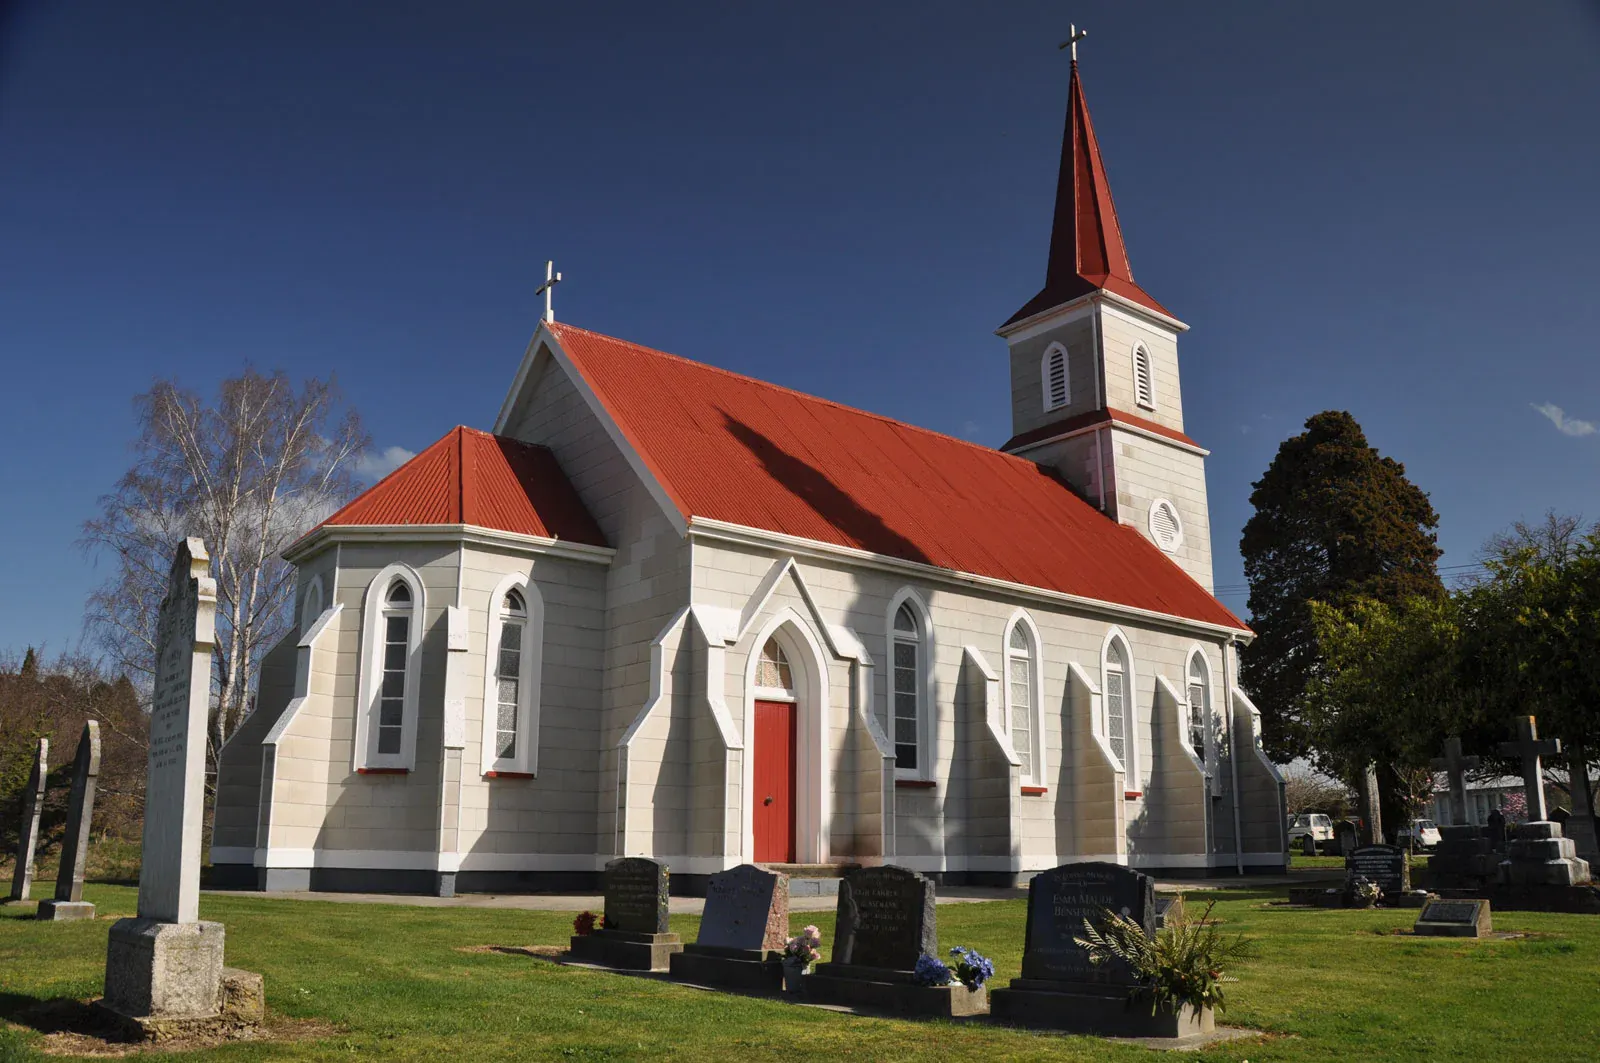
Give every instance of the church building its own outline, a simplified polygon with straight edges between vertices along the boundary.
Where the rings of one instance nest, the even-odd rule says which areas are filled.
[[[1013,884],[1067,860],[1107,860],[1167,875],[1277,871],[1286,867],[1282,780],[1261,749],[1259,714],[1237,683],[1237,650],[1252,632],[1213,596],[1204,448],[1185,434],[1177,346],[1185,325],[1134,280],[1074,60],[1045,285],[999,328],[1008,358],[1014,435],[995,450],[544,317],[528,346],[490,432],[458,427],[308,533],[284,555],[297,567],[296,627],[264,660],[256,711],[222,750],[211,858],[218,883],[254,888],[433,892],[593,889],[607,860],[643,854],[669,863],[675,888],[692,893],[712,873],[750,861],[823,877],[845,864],[895,863],[950,883]]]

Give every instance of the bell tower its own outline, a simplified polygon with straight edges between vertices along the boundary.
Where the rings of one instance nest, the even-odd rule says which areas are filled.
[[[1188,328],[1134,281],[1075,57],[1072,64],[1045,286],[996,331],[1009,346],[1014,435],[1001,449],[1053,469],[1108,517],[1140,531],[1209,591],[1213,585],[1204,459],[1208,453],[1184,433],[1177,339]]]

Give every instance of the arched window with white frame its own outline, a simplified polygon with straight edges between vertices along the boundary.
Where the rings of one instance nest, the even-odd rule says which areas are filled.
[[[1060,343],[1052,343],[1041,358],[1042,393],[1044,397],[1044,411],[1049,412],[1068,405],[1071,397],[1068,352]]]
[[[1112,752],[1124,767],[1126,789],[1131,792],[1141,791],[1138,744],[1136,734],[1137,716],[1135,694],[1137,687],[1129,645],[1120,631],[1114,630],[1106,639],[1102,656],[1103,733]]]
[[[888,638],[890,646],[889,677],[889,724],[895,751],[897,777],[922,779],[929,778],[927,748],[927,716],[930,698],[929,690],[930,646],[928,619],[919,601],[908,591],[902,591],[891,604]]]
[[[1005,694],[1006,716],[1013,747],[1019,758],[1021,780],[1024,785],[1042,785],[1045,773],[1041,702],[1041,669],[1038,632],[1026,614],[1018,613],[1011,621],[1006,638],[1006,677]]]
[[[1151,356],[1147,348],[1142,343],[1136,345],[1133,352],[1134,385],[1136,402],[1139,406],[1151,410],[1155,409],[1155,396]]]
[[[538,722],[542,666],[543,606],[537,587],[519,573],[504,577],[490,595],[486,631],[486,657],[481,772],[490,776],[535,775],[538,762]]]
[[[1212,702],[1210,668],[1204,654],[1197,648],[1190,653],[1188,673],[1188,735],[1191,748],[1197,758],[1204,764],[1208,763],[1208,749],[1211,739]]]
[[[363,611],[360,676],[354,761],[356,770],[409,770],[414,764],[424,593],[420,577],[406,565],[391,565],[380,572],[368,586]]]

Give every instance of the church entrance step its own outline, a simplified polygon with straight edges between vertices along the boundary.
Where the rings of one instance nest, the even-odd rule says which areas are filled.
[[[789,877],[789,891],[791,897],[817,896],[832,896],[837,894],[840,880],[845,873],[861,866],[855,863],[827,864],[780,863],[762,863],[757,865],[769,871],[781,872]]]

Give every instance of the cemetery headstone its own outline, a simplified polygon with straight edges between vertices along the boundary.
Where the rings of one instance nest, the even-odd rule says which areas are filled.
[[[669,870],[666,865],[648,858],[633,857],[610,861],[603,872],[604,926],[591,934],[571,937],[570,956],[575,961],[633,970],[667,970],[671,954],[681,951],[683,946],[678,936],[669,932]]]
[[[38,742],[33,768],[25,791],[13,877],[9,900],[22,901],[29,900],[48,771],[48,739],[40,738]]]
[[[1414,926],[1414,934],[1421,936],[1482,937],[1492,930],[1490,902],[1482,899],[1430,900],[1422,909]]]
[[[1358,848],[1346,857],[1347,882],[1360,875],[1377,884],[1384,900],[1390,900],[1411,890],[1408,855],[1402,847],[1387,845],[1372,845]]]
[[[75,757],[66,831],[62,846],[54,897],[40,902],[36,918],[45,921],[64,921],[94,918],[94,904],[82,900],[87,853],[101,757],[99,721],[89,720],[85,725]]]
[[[1493,850],[1493,845],[1488,831],[1471,825],[1458,824],[1440,827],[1441,840],[1429,860],[1428,873],[1430,883],[1434,888],[1465,889],[1479,888],[1497,878],[1500,858]]]
[[[669,958],[672,977],[681,980],[736,989],[768,992],[777,991],[782,985],[782,966],[778,955],[787,940],[789,916],[788,876],[747,863],[710,876],[697,940]]]
[[[1157,897],[1155,902],[1154,926],[1156,930],[1162,929],[1168,925],[1182,921],[1185,917],[1185,903],[1182,894],[1173,896]]]
[[[206,736],[215,627],[216,584],[209,574],[209,558],[200,539],[189,538],[177,548],[158,619],[155,685],[150,730],[138,917],[119,920],[109,932],[103,1008],[131,1034],[156,1040],[173,1032],[254,1024],[263,1016],[261,976],[224,967],[224,926],[198,920],[198,902]]]
[[[1086,935],[1085,922],[1100,928],[1110,912],[1137,923],[1149,937],[1156,934],[1157,903],[1152,878],[1123,866],[1104,862],[1066,864],[1035,875],[1030,882],[1021,977],[992,993],[991,1014],[1005,1022],[1111,1036],[1174,1037],[1209,1031],[1215,1027],[1212,1012],[1162,1009],[1153,1014],[1148,1002],[1130,1001],[1138,984],[1131,969],[1120,961],[1092,964],[1088,949],[1077,942]]]
[[[1549,820],[1520,824],[1507,847],[1507,857],[1500,865],[1500,883],[1513,887],[1572,887],[1586,885],[1591,879],[1589,862],[1577,857],[1573,841],[1565,837],[1560,824]]]
[[[949,1017],[987,1013],[988,1009],[987,985],[971,992],[960,984],[931,986],[918,983],[913,971],[922,955],[938,958],[934,882],[925,876],[903,867],[889,865],[853,869],[843,876],[839,886],[835,934],[830,962],[820,963],[805,980],[805,993],[815,1001],[908,1014]]]
[[[1347,819],[1341,819],[1335,823],[1335,852],[1341,856],[1347,856],[1359,846],[1359,835],[1356,825]]]

